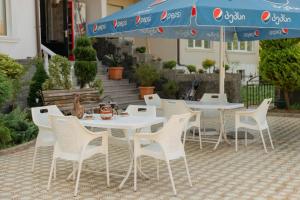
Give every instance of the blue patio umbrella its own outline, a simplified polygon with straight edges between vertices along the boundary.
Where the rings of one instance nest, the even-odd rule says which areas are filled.
[[[296,38],[300,37],[300,0],[221,0],[143,0],[131,6],[110,16],[95,21],[87,25],[87,35],[90,37],[118,37],[122,36],[139,37],[151,37],[164,38],[205,40],[220,41],[220,57],[219,66],[223,66],[224,60],[224,41],[232,41],[235,35],[241,41],[246,41],[287,38]],[[220,93],[224,93],[224,83],[225,71],[223,67],[220,67]]]

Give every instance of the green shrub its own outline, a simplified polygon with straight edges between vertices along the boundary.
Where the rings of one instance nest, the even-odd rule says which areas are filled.
[[[10,136],[11,140],[9,144],[10,146],[20,144],[29,141],[33,139],[37,136],[38,130],[38,129],[28,118],[28,113],[25,112],[18,108],[9,113],[10,114],[1,114],[0,117],[0,121],[2,125],[2,127],[6,127],[9,131]],[[8,131],[4,128],[6,131],[6,135],[5,137],[9,138],[9,136],[7,136]]]
[[[102,95],[104,91],[103,84],[102,80],[100,79],[96,79],[91,85],[91,87],[97,89],[99,93],[100,97]]]
[[[199,69],[198,72],[200,74],[202,74],[206,72],[202,69]]]
[[[11,79],[13,79],[18,80],[24,73],[24,67],[8,56],[3,54],[0,54],[0,73],[4,74]]]
[[[225,67],[225,71],[228,71],[230,68],[231,67],[227,64],[225,64],[224,67]]]
[[[44,82],[43,87],[44,90],[59,89],[70,89],[72,86],[70,78],[71,70],[71,64],[68,59],[64,57],[59,55],[54,55],[49,62],[49,78]]]
[[[44,68],[43,61],[41,58],[37,58],[34,62],[34,63],[36,67],[36,71],[32,79],[30,84],[30,88],[29,95],[27,99],[27,102],[30,107],[38,106],[42,106],[42,98],[40,93],[38,92],[42,90],[43,83],[48,79],[48,76]],[[36,102],[36,99],[38,99],[38,102]]]
[[[176,67],[177,62],[172,60],[173,61],[167,61],[163,63],[163,68],[166,69],[172,69]]]
[[[142,46],[143,47],[138,47],[136,48],[136,52],[141,53],[145,53],[146,51],[146,47]]]
[[[0,107],[6,102],[11,99],[13,92],[13,88],[12,81],[9,80],[6,76],[1,73],[0,74]]]
[[[85,36],[77,38],[76,42],[76,46],[74,50],[75,60],[76,61],[74,66],[75,72],[75,74],[77,78],[81,88],[82,88],[87,84],[88,84],[94,80],[96,76],[97,72],[96,52],[92,46],[91,40]]]
[[[196,66],[194,65],[187,65],[187,67],[190,73],[195,72],[196,72]]]
[[[5,126],[4,125],[4,124],[0,122],[0,149],[6,147],[11,141],[12,140],[11,135],[10,129]]]
[[[210,69],[210,68],[215,66],[216,62],[213,60],[207,59],[203,61],[202,64],[203,68],[206,70]]]
[[[144,64],[139,66],[138,67],[136,70],[135,75],[137,79],[141,86],[148,87],[153,86],[154,82],[160,79],[160,75],[155,67],[152,66],[147,64]]]
[[[175,81],[169,80],[168,82],[163,85],[163,92],[166,98],[176,98],[177,94],[179,90],[179,86],[178,85]]]

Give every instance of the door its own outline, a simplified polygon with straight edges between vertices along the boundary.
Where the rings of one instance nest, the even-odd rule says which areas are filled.
[[[40,0],[41,18],[41,34],[42,44],[51,49],[55,53],[67,57],[69,56],[69,41],[68,36],[69,38],[68,29],[68,4],[67,0]]]

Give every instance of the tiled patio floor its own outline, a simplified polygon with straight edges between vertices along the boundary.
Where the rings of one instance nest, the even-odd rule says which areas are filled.
[[[79,195],[74,199],[128,199],[132,200],[139,199],[193,199],[197,200],[206,199],[300,199],[300,119],[290,118],[269,117],[270,126],[276,150],[264,153],[260,138],[256,136],[246,149],[240,140],[239,152],[235,154],[234,145],[223,144],[214,152],[212,144],[205,144],[203,151],[199,149],[198,143],[188,142],[186,149],[193,185],[192,189],[188,184],[182,160],[171,162],[178,194],[177,198],[173,195],[166,167],[161,163],[161,179],[159,183],[156,179],[155,162],[149,158],[143,158],[143,166],[144,172],[151,176],[151,180],[144,180],[138,179],[138,191],[133,193],[133,177],[129,179],[122,190],[118,190],[117,186],[122,181],[120,177],[111,176],[111,187],[107,189],[105,175],[83,172],[80,180]],[[10,155],[0,157],[0,199],[65,199],[73,199],[74,182],[65,180],[71,169],[71,163],[59,160],[57,178],[53,183],[50,191],[45,190],[49,173],[51,149],[47,148],[39,151],[35,172],[31,173],[31,160],[34,148]],[[128,162],[128,151],[124,148],[110,146],[110,170],[114,172],[127,170]],[[88,168],[103,170],[105,165],[104,158],[100,156],[87,161]]]

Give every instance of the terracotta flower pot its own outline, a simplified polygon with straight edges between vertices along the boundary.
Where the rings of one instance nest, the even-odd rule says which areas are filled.
[[[139,87],[140,93],[140,99],[144,99],[144,96],[147,95],[155,93],[154,92],[155,87]]]
[[[109,79],[114,80],[122,80],[123,76],[123,72],[124,68],[122,67],[109,67],[108,69],[108,73]]]

